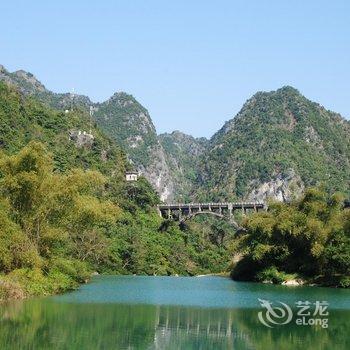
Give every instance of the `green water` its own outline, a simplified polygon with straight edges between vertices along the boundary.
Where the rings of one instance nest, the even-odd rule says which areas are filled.
[[[160,349],[311,349],[350,349],[350,291],[335,289],[308,287],[290,287],[234,282],[227,278],[213,277],[161,277],[105,276],[96,278],[89,284],[84,286],[78,291],[61,296],[30,300],[0,305],[0,349]],[[290,323],[269,328],[260,323],[257,313],[262,310],[258,298],[276,302],[280,301],[294,307],[296,301],[328,301],[328,328],[313,325],[299,326],[295,324],[295,315]]]

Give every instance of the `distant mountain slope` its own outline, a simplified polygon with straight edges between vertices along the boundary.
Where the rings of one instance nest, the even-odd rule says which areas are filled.
[[[173,131],[175,132],[160,134],[159,139],[162,145],[166,155],[166,160],[170,170],[174,183],[176,189],[175,193],[177,201],[185,202],[191,200],[189,196],[196,179],[197,173],[198,162],[200,158],[205,152],[209,142],[206,138],[195,138],[178,131]]]
[[[92,103],[87,96],[70,93],[55,93],[47,90],[45,86],[32,74],[23,70],[19,70],[12,73],[6,70],[4,66],[0,65],[0,80],[9,83],[18,87],[23,94],[35,96],[39,101],[47,104],[56,109],[68,109],[73,106],[80,107],[87,109]]]
[[[338,114],[329,111],[304,97],[295,89],[291,87],[285,87],[276,91],[268,92],[259,92],[246,102],[242,109],[235,118],[226,123],[221,130],[216,133],[211,140],[210,147],[200,163],[197,180],[197,187],[194,195],[200,198],[209,198],[213,200],[222,200],[237,198],[264,199],[268,197],[273,197],[283,201],[299,195],[304,187],[322,183],[330,190],[334,191],[338,190],[350,194],[350,124]]]
[[[112,175],[117,178],[124,178],[125,169],[129,166],[124,153],[112,140],[107,137],[98,129],[92,126],[90,135],[88,114],[78,110],[72,110],[67,113],[54,110],[30,97],[25,98],[17,89],[3,82],[0,82],[0,149],[12,154],[17,152],[32,140],[39,141],[46,145],[49,151],[53,154],[55,170],[63,171],[75,168],[93,169],[98,170],[107,175]]]

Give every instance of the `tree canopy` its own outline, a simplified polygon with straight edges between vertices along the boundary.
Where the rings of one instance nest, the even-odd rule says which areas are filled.
[[[271,203],[268,212],[257,213],[245,220],[246,233],[240,239],[239,249],[243,254],[243,259],[237,263],[232,272],[233,278],[240,280],[255,280],[259,281],[268,280],[280,282],[287,278],[286,273],[298,276],[327,285],[337,285],[345,287],[350,286],[350,211],[344,208],[344,198],[340,193],[329,196],[320,188],[311,188],[306,191],[302,199],[289,204],[281,203]]]

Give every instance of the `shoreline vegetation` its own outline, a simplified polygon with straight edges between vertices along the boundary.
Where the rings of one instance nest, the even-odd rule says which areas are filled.
[[[68,111],[57,111],[31,97],[26,96],[14,87],[0,82],[0,300],[62,293],[76,288],[87,280],[94,271],[100,274],[181,275],[193,275],[226,270],[230,260],[229,243],[234,235],[223,228],[223,223],[191,223],[180,229],[174,222],[161,220],[154,207],[159,203],[159,197],[146,179],[141,177],[135,182],[125,182],[125,171],[132,168],[121,148],[90,122],[89,114],[78,108],[72,108]],[[88,136],[83,132],[88,124],[91,129]],[[83,135],[82,140],[75,135]]]
[[[208,229],[212,234],[211,226],[200,232],[201,223],[180,229],[176,223],[161,219],[154,208],[159,199],[147,181],[142,178],[136,183],[129,183],[118,177],[108,177],[95,170],[74,169],[69,171],[59,172],[54,169],[54,160],[52,156],[41,143],[32,141],[14,155],[0,154],[0,301],[30,297],[58,294],[77,288],[88,280],[95,271],[100,274],[179,275],[193,275],[224,270],[230,259],[229,251],[223,242],[222,231],[218,231],[217,236],[208,238]]]
[[[317,285],[350,288],[350,210],[344,207],[344,196],[337,192],[330,196],[321,188],[311,188],[306,190],[302,198],[291,203],[270,203],[268,211],[258,213],[246,218],[244,223],[245,231],[238,240],[236,248],[243,256],[234,266],[231,273],[232,278],[239,281],[246,281],[269,282],[280,284],[291,280],[296,284],[298,280]]]

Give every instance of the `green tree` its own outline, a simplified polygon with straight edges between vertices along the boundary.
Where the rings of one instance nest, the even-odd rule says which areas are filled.
[[[301,200],[290,204],[272,203],[269,207],[269,211],[255,214],[245,221],[246,234],[241,238],[240,250],[244,255],[242,260],[237,263],[232,272],[233,279],[262,280],[271,275],[275,276],[275,280],[279,280],[278,273],[284,278],[286,274],[295,274],[327,284],[332,284],[345,286],[347,279],[350,274],[349,257],[350,247],[349,232],[348,228],[349,212],[343,209],[344,197],[339,194],[328,197],[322,189],[310,188],[305,194]]]

